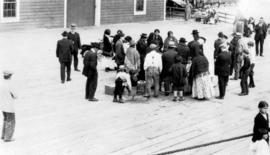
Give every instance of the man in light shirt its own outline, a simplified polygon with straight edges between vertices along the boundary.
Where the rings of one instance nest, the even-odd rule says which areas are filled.
[[[255,59],[255,51],[253,47],[254,47],[254,43],[251,41],[250,41],[246,44],[248,45],[249,53],[250,60],[251,64],[249,78],[250,79],[249,82],[249,88],[254,88],[255,86],[254,79],[254,75]]]
[[[144,66],[144,70],[146,71],[145,75],[146,83],[146,92],[145,97],[149,98],[151,94],[152,81],[153,79],[154,85],[154,97],[158,97],[159,91],[159,76],[162,70],[162,62],[161,53],[160,55],[157,51],[158,46],[155,44],[151,44],[150,47],[151,51],[146,55]]]
[[[11,77],[13,73],[9,71],[5,71],[3,72],[4,82],[3,80],[0,84],[0,98],[1,104],[0,102],[0,107],[3,113],[4,119],[2,133],[1,139],[5,142],[9,142],[14,140],[12,139],[15,128],[15,114],[14,101],[17,97],[17,96],[12,85]]]

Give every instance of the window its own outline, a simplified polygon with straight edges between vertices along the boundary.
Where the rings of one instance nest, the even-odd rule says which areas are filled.
[[[3,16],[4,18],[11,17],[16,17],[16,0],[4,0],[3,7]]]
[[[1,13],[1,22],[14,22],[19,21],[19,0],[0,0],[0,5],[1,9],[0,7]]]
[[[134,0],[134,15],[145,15],[146,13],[146,1],[148,0]]]

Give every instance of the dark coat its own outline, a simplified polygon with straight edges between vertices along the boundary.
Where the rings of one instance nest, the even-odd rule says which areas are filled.
[[[111,52],[112,50],[112,45],[109,39],[109,38],[104,35],[103,38],[103,51],[107,52]]]
[[[244,59],[244,65],[241,67],[240,72],[240,78],[241,76],[241,75],[245,74],[249,74],[251,65],[250,58],[249,58],[245,56],[244,57],[243,61]]]
[[[117,65],[123,65],[124,63],[125,58],[125,54],[123,44],[121,40],[118,40],[115,45],[115,61]]]
[[[170,69],[171,70],[169,70],[172,77],[172,82],[174,86],[179,87],[184,87],[186,83],[187,72],[185,66],[180,62],[173,64]]]
[[[214,59],[216,59],[218,54],[222,51],[221,50],[220,46],[223,42],[219,37],[214,43],[214,50],[215,48],[214,53]]]
[[[148,48],[147,42],[146,42],[141,39],[137,42],[137,43],[136,47],[138,52],[139,52],[141,58],[145,58],[145,57],[147,53],[147,46]]]
[[[185,64],[187,64],[188,60],[188,58],[190,55],[190,51],[189,47],[185,44],[181,43],[180,42],[176,50],[179,56],[180,55],[183,59],[182,63]]]
[[[160,51],[161,51],[162,48],[164,43],[163,44],[163,40],[161,36],[160,35],[156,36],[153,32],[151,33],[150,34],[147,40],[148,46],[153,43],[154,43],[158,46]]]
[[[196,56],[193,58],[192,63],[189,74],[189,83],[191,84],[194,78],[196,78],[197,75],[201,73],[204,73],[209,71],[209,63],[206,57],[201,55],[197,55],[199,56]]]
[[[190,57],[193,58],[201,52],[202,52],[201,49],[202,51],[201,46],[198,41],[192,40],[194,41],[189,42],[188,45],[188,46],[190,50]]]
[[[269,124],[269,117],[267,113],[267,119],[265,119],[263,115],[260,113],[258,113],[255,118],[254,121],[253,136],[252,141],[255,142],[257,140],[259,140],[260,134],[260,130],[262,130],[262,129],[270,131]]]
[[[231,60],[231,56],[229,52],[222,52],[218,54],[215,62],[215,75],[220,76],[229,76],[230,74]]]
[[[67,39],[62,39],[57,42],[56,55],[59,59],[60,62],[71,62],[72,60],[72,54],[73,50],[74,50],[72,41],[71,41]]]
[[[169,75],[169,70],[172,65],[173,65],[175,61],[175,57],[177,56],[177,52],[173,49],[169,49],[168,51],[162,54],[162,66],[163,64],[162,75],[163,77],[167,75]]]
[[[83,62],[84,66],[82,73],[84,75],[89,78],[90,78],[95,74],[97,73],[97,53],[94,52],[90,50],[88,50],[85,54]]]
[[[75,32],[73,35],[70,31],[68,34],[68,39],[72,41],[74,45],[74,51],[75,53],[78,52],[78,49],[81,49],[81,42],[79,33]]]
[[[267,28],[266,24],[264,24],[261,26],[260,27],[258,23],[255,27],[255,38],[253,39],[258,40],[265,39],[267,34]]]

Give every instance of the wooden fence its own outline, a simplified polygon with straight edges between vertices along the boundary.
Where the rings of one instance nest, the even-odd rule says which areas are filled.
[[[221,12],[217,12],[217,13],[219,17],[219,22],[232,23],[234,22],[235,18],[235,16],[227,13]]]
[[[176,18],[181,17],[179,18],[184,18],[185,14],[185,8],[175,7],[166,7],[166,18],[169,19]]]

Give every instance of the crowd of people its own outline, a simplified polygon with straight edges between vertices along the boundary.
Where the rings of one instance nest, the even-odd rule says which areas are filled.
[[[144,97],[149,98],[152,96],[157,98],[162,91],[166,97],[173,93],[172,101],[185,101],[184,95],[191,95],[193,99],[203,100],[212,98],[215,93],[209,71],[209,62],[204,53],[204,45],[206,38],[200,36],[198,30],[193,30],[191,33],[193,40],[187,43],[185,38],[176,39],[172,31],[168,31],[167,38],[163,40],[160,34],[160,30],[156,29],[148,35],[146,33],[142,33],[139,40],[135,41],[131,36],[127,36],[119,29],[115,35],[111,35],[111,29],[105,29],[103,39],[103,49],[99,51],[98,47],[91,45],[85,47],[83,54],[83,66],[82,74],[87,77],[85,91],[85,99],[94,102],[99,100],[95,98],[95,94],[98,83],[98,73],[97,64],[102,54],[109,57],[113,56],[111,61],[115,61],[116,67],[112,69],[116,71],[113,102],[124,103],[123,95],[126,88],[132,97],[136,96],[138,90],[142,91]],[[241,91],[240,96],[244,96],[249,94],[249,88],[255,88],[254,75],[255,57],[259,55],[263,57],[263,44],[267,34],[267,27],[262,17],[256,25],[251,19],[249,24],[253,23],[253,29],[250,30],[250,35],[247,36],[242,33],[238,32],[232,34],[232,40],[228,40],[228,36],[221,32],[218,33],[218,37],[215,41],[213,55],[215,72],[214,73],[218,78],[219,96],[216,96],[217,99],[224,99],[230,75],[234,74],[232,80],[240,80]],[[71,81],[70,72],[71,74],[72,57],[75,71],[80,72],[78,65],[78,53],[82,48],[79,34],[76,30],[76,25],[72,23],[70,32],[64,31],[62,34],[62,39],[57,42],[56,55],[60,64],[60,77],[62,85],[67,81]],[[15,91],[9,82],[13,73],[9,71],[4,71],[4,81],[1,86],[1,105],[4,117],[4,122],[1,139],[7,142],[11,141],[15,126],[15,115],[13,103],[17,96]],[[268,108],[268,104],[264,102],[259,104],[260,111],[264,118],[266,114],[263,109]],[[253,48],[254,44],[252,37],[254,35],[255,49]],[[255,118],[255,127],[257,119],[262,118]],[[254,133],[258,131],[254,129]]]
[[[214,89],[209,71],[209,62],[207,58],[204,54],[203,44],[206,42],[206,38],[200,36],[198,30],[193,30],[191,34],[194,39],[188,43],[185,38],[176,39],[172,31],[168,31],[167,36],[164,40],[160,34],[160,30],[156,29],[148,35],[146,33],[142,33],[139,40],[135,41],[131,36],[125,35],[122,30],[118,30],[116,34],[112,35],[110,29],[105,29],[103,37],[103,43],[102,54],[109,57],[112,56],[112,61],[116,63],[116,68],[106,68],[106,71],[117,70],[117,75],[115,81],[115,88],[117,88],[114,94],[113,102],[125,103],[122,97],[126,87],[133,99],[139,87],[145,87],[144,96],[149,99],[152,95],[157,98],[162,91],[168,97],[172,92],[174,101],[178,100],[183,101],[185,94],[191,94],[192,98],[199,99],[199,100],[212,98],[215,94]],[[218,99],[224,99],[226,92],[226,87],[229,81],[229,76],[234,73],[232,80],[240,80],[241,91],[240,96],[244,96],[249,94],[249,88],[255,87],[254,77],[255,57],[254,43],[250,36],[254,35],[245,36],[242,32],[232,33],[233,39],[229,42],[228,36],[219,31],[218,38],[214,43],[214,53],[213,51],[215,74],[218,78],[219,94]],[[78,68],[78,51],[81,47],[80,38],[79,33],[75,32],[76,24],[71,24],[71,31],[62,33],[63,39],[58,41],[56,53],[61,65],[61,82],[65,83],[65,68],[67,68],[67,81],[71,81],[70,74],[72,55],[74,58],[74,71],[80,71]],[[82,73],[87,77],[85,98],[91,101],[99,101],[94,97],[98,81],[97,60],[99,58],[98,49],[90,45],[85,49],[84,56],[84,67]],[[262,17],[256,26],[255,23],[251,33],[255,32],[254,38],[256,47],[256,55],[263,56],[263,40],[265,39],[267,30],[264,22]],[[258,44],[260,44],[260,54]],[[248,36],[249,39],[243,38]]]

